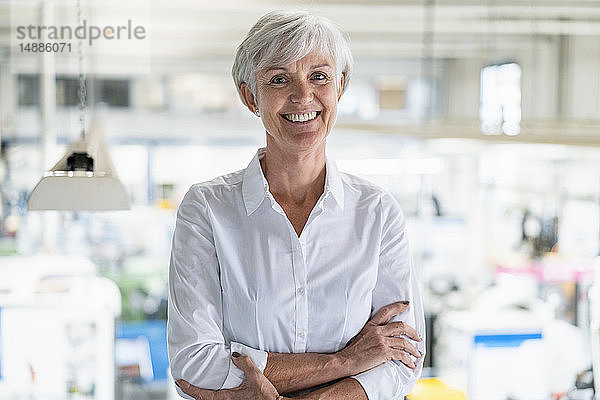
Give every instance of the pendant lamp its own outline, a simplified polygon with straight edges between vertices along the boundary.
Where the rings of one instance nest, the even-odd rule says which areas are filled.
[[[102,137],[102,133],[98,125],[94,124],[84,137],[70,145],[64,156],[42,177],[29,196],[28,205],[29,210],[60,210],[87,211],[124,210],[130,208],[128,195],[123,185],[117,176]]]
[[[80,39],[78,52],[79,60],[79,100],[81,131],[81,138],[70,144],[66,153],[50,170],[46,172],[30,194],[28,201],[28,210],[55,210],[88,211],[124,210],[130,208],[129,199],[127,192],[118,177],[111,161],[100,127],[96,122],[86,133],[85,122],[86,98],[86,80],[83,70],[83,43]],[[78,19],[81,23],[81,5],[79,0],[77,4]]]

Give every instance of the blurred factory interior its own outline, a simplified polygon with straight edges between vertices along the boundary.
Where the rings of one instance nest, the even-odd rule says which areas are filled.
[[[252,24],[268,10],[299,7],[333,19],[348,33],[356,65],[349,88],[342,98],[337,123],[329,139],[328,152],[342,170],[370,179],[393,193],[406,214],[413,258],[421,282],[429,332],[427,370],[409,399],[527,400],[600,398],[600,286],[600,260],[600,2],[596,0],[326,0],[322,1],[52,0],[0,0],[0,399],[178,399],[168,373],[165,332],[169,252],[177,206],[190,185],[245,167],[265,138],[260,122],[241,105],[230,75],[234,50]],[[85,74],[87,97],[84,123],[101,131],[132,208],[126,211],[28,211],[27,202],[33,187],[80,135],[80,72]],[[32,25],[77,26],[78,16],[98,25],[131,23],[144,28],[145,40],[99,40],[80,49],[76,40],[67,51],[34,51],[18,34],[17,27]]]

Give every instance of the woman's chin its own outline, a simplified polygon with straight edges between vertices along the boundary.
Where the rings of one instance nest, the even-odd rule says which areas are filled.
[[[316,149],[323,145],[327,136],[323,132],[317,131],[315,132],[308,132],[296,133],[292,138],[292,146],[299,150],[309,150]]]
[[[324,144],[327,134],[321,126],[319,126],[311,130],[307,129],[286,129],[278,135],[267,134],[272,139],[267,141],[267,145],[271,144],[281,148],[281,150],[286,151],[292,150],[297,151],[301,151],[317,149]]]

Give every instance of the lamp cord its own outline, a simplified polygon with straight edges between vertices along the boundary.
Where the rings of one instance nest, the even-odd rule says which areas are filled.
[[[87,94],[86,81],[86,77],[84,73],[83,44],[83,39],[80,39],[78,43],[78,58],[79,80],[79,88],[78,92],[79,102],[80,119],[81,133],[81,138],[83,139],[85,135],[85,127],[86,100]],[[81,26],[82,20],[82,15],[81,0],[77,0],[77,12],[78,26]]]

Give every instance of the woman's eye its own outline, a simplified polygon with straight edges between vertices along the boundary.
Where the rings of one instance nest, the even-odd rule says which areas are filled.
[[[286,82],[285,78],[281,76],[276,76],[272,78],[271,77],[270,83],[277,84],[282,84]]]
[[[314,74],[313,75],[313,79],[318,80],[327,80],[327,75],[323,73],[316,73]]]

